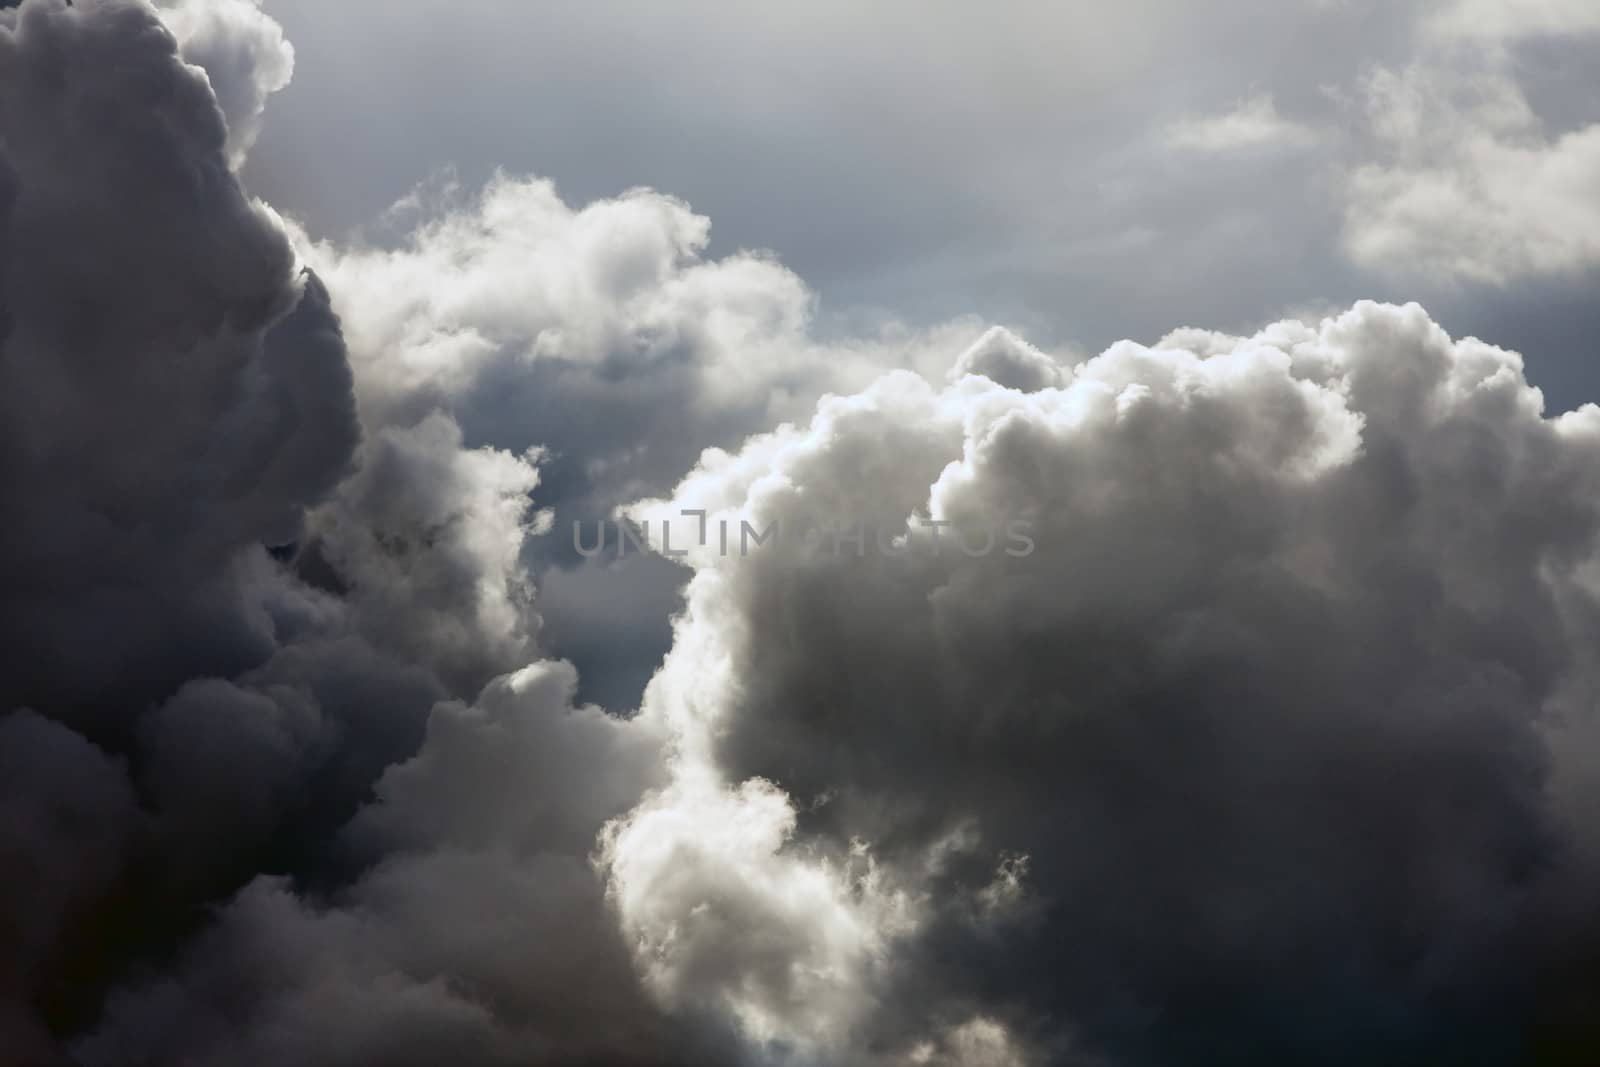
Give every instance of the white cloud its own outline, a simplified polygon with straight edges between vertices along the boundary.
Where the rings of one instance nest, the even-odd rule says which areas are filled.
[[[178,39],[180,54],[185,61],[203,69],[228,124],[227,152],[234,168],[240,167],[259,133],[267,96],[288,86],[294,72],[294,51],[277,22],[260,10],[260,0],[159,0],[160,17]]]
[[[363,419],[370,425],[411,421],[436,405],[449,411],[469,438],[519,450],[535,444],[576,470],[561,482],[570,496],[585,494],[600,511],[669,486],[707,445],[733,445],[745,435],[802,413],[825,391],[857,389],[890,365],[919,365],[942,372],[948,347],[976,337],[979,325],[961,320],[924,332],[890,327],[874,337],[825,343],[811,334],[816,298],[798,277],[769,256],[748,251],[707,259],[710,222],[676,198],[642,189],[574,208],[563,202],[549,181],[500,175],[471,197],[417,193],[406,209],[420,218],[398,247],[351,247],[301,238],[307,260],[329,284],[348,339]]]
[[[1295,147],[1309,145],[1317,139],[1312,128],[1281,117],[1272,96],[1267,93],[1257,93],[1240,101],[1233,109],[1218,115],[1187,120],[1169,127],[1165,135],[1167,143],[1177,148],[1203,152],[1223,153],[1270,147]]]
[[[1600,7],[1588,0],[1454,0],[1432,15],[1428,23],[1430,31],[1444,38],[1512,40],[1523,37],[1600,32]]]
[[[1389,275],[1419,274],[1499,285],[1527,275],[1573,275],[1600,264],[1600,152],[1600,122],[1553,137],[1547,135],[1512,74],[1497,60],[1465,72],[1437,63],[1419,63],[1398,72],[1383,70],[1372,75],[1364,86],[1367,115],[1379,158],[1353,167],[1348,177],[1345,241],[1349,253],[1359,264]]]

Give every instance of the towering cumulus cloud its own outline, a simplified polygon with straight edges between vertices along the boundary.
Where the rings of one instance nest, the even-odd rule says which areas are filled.
[[[9,665],[0,692],[5,703],[71,704],[88,718],[100,704],[136,702],[199,667],[246,663],[270,640],[266,619],[239,609],[250,544],[294,541],[301,511],[333,487],[349,459],[356,435],[349,369],[322,289],[298,275],[289,243],[267,209],[243,196],[221,155],[227,131],[203,76],[174,56],[172,38],[146,11],[127,5],[28,5],[8,15],[0,69],[3,203],[3,471],[9,508],[1,557],[8,589],[2,639]]]
[[[640,506],[638,516],[696,526],[679,509],[705,509],[710,531],[834,519],[866,527],[759,548],[706,537],[669,661],[648,690],[644,718],[670,732],[672,783],[606,833],[612,893],[646,979],[665,1001],[727,1011],[773,1056],[804,1062],[931,1062],[985,1035],[991,1049],[962,1061],[1077,1063],[1524,1063],[1531,1042],[1566,1041],[1594,996],[1593,662],[1600,408],[1547,420],[1516,356],[1474,341],[1453,342],[1418,308],[1363,304],[1317,328],[1286,321],[1247,339],[1185,330],[1150,348],[1123,342],[1051,386],[1026,393],[971,374],[940,390],[909,374],[889,375],[858,396],[825,400],[812,421],[707,457],[670,500]],[[1026,520],[1029,543],[990,539],[1014,520]]]
[[[0,537],[0,767],[0,1005],[0,1059],[7,1063],[57,1063],[118,999],[107,994],[162,961],[206,923],[206,909],[266,871],[321,885],[361,858],[332,841],[386,767],[417,752],[431,705],[446,697],[472,698],[495,675],[527,664],[537,624],[517,550],[534,523],[527,491],[538,481],[530,456],[467,446],[446,411],[361,427],[345,345],[322,282],[302,269],[277,216],[242,192],[233,172],[264,93],[286,77],[287,50],[253,6],[183,7],[172,13],[184,47],[145,4],[30,2],[0,13],[0,478],[8,508]],[[197,1007],[172,1028],[153,1030],[154,1007],[119,1035],[115,1059],[151,1062],[213,1045]],[[261,882],[234,907],[275,899]],[[237,957],[217,966],[245,974],[253,961]]]
[[[243,191],[238,170],[293,56],[272,19],[246,1],[29,0],[0,10],[0,717],[0,1066],[786,1065],[790,1067],[1594,1063],[1600,980],[1600,672],[1600,407],[1549,417],[1514,353],[1448,335],[1419,308],[1364,303],[1314,325],[1286,320],[1245,338],[1189,329],[1078,361],[973,322],[823,339],[805,283],[767,255],[707,256],[708,220],[648,189],[574,209],[546,181],[497,176],[478,195],[420,193],[390,216],[410,232],[360,245],[315,239]],[[627,598],[640,564],[568,551],[569,526],[621,512],[688,554],[649,557],[651,595]],[[664,664],[633,631],[635,616],[670,634]],[[599,647],[578,669],[554,653]]]
[[[236,672],[268,658],[276,630],[301,609],[277,585],[262,545],[294,541],[303,509],[330,490],[348,463],[357,433],[344,350],[322,289],[297,273],[288,241],[267,210],[242,195],[223,156],[227,130],[203,74],[176,59],[173,39],[145,9],[129,5],[30,4],[0,14],[0,477],[8,507],[0,538],[0,708],[14,712],[0,725],[7,737],[4,921],[5,1046],[31,1049],[39,1031],[29,1001],[53,1021],[74,1016],[78,995],[97,978],[101,944],[139,935],[111,895],[135,842],[152,830],[136,810],[121,757],[140,744],[139,711],[199,672]],[[260,721],[238,744],[272,733],[273,723]]]

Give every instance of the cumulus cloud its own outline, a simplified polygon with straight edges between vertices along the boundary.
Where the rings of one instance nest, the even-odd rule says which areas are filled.
[[[668,1001],[721,1002],[765,1048],[827,1063],[910,1055],[964,1024],[1040,1063],[1092,1052],[1115,1062],[1514,1062],[1543,1031],[1582,1022],[1547,1008],[1593,990],[1591,923],[1552,943],[1549,916],[1592,889],[1590,816],[1552,792],[1587,736],[1596,515],[1597,408],[1548,419],[1515,354],[1446,335],[1417,307],[1362,305],[1316,326],[1284,321],[1246,339],[1186,330],[1150,349],[1126,342],[1079,366],[1060,387],[1024,393],[969,374],[938,390],[913,375],[890,375],[858,395],[824,401],[811,423],[754,439],[736,454],[711,453],[674,494],[637,512],[658,521],[703,508],[716,525],[828,516],[899,535],[898,551],[823,541],[723,555],[715,535],[690,553],[696,571],[671,655],[648,692],[643,715],[674,735],[673,782],[608,832],[606,869],[641,966]],[[984,528],[1025,517],[1035,550],[977,552]]]
[[[240,166],[258,135],[267,97],[289,85],[293,72],[294,52],[278,24],[260,10],[259,0],[166,0],[161,7],[162,22],[176,35],[183,60],[203,69],[228,125],[227,153],[234,168]]]
[[[631,807],[658,777],[660,734],[572,702],[576,674],[564,663],[539,663],[493,681],[474,702],[441,702],[429,717],[426,739],[415,756],[392,766],[375,784],[375,797],[343,834],[346,849],[372,863],[358,879],[322,898],[310,898],[279,879],[259,878],[232,900],[170,978],[128,989],[112,999],[100,1029],[77,1044],[76,1055],[86,1064],[181,1062],[242,1064],[317,1063],[471,1064],[716,1062],[721,1055],[714,1025],[694,1032],[669,1023],[644,994],[588,858],[603,822]]]
[[[531,505],[535,456],[467,445],[446,411],[363,426],[342,331],[320,279],[302,268],[278,215],[243,192],[233,171],[261,94],[288,73],[276,28],[250,5],[169,7],[183,46],[145,3],[31,0],[0,13],[0,480],[13,508],[1,533],[0,726],[6,740],[6,952],[0,1044],[35,1063],[61,1057],[59,1040],[93,1028],[105,995],[202,927],[205,910],[267,870],[304,879],[343,877],[336,830],[359,809],[386,768],[417,753],[435,702],[475,696],[490,678],[528,663],[538,626],[519,552],[538,522]]]
[[[972,321],[824,337],[810,288],[766,253],[710,254],[708,219],[649,189],[571,207],[547,181],[499,175],[476,193],[424,188],[363,240],[318,240],[244,192],[237,169],[293,56],[274,23],[250,2],[27,1],[0,12],[0,491],[14,501],[0,545],[0,1051],[29,1063],[134,1064],[928,1064],[943,1067],[1341,1062],[1513,1063],[1594,1038],[1583,1009],[1597,995],[1600,766],[1595,763],[1599,408],[1548,418],[1515,353],[1449,336],[1418,307],[1363,304],[1313,325],[1288,320],[1247,335],[1188,328],[1084,359]],[[689,552],[578,561],[564,522],[623,512]],[[1426,85],[1373,79],[1374,124],[1398,145],[1432,105]],[[1208,127],[1194,147],[1244,147],[1281,119],[1266,95]],[[1472,122],[1507,140],[1529,127],[1518,86],[1491,80]],[[627,616],[667,627],[670,652],[635,711],[621,678],[660,655]],[[617,694],[610,712],[587,700],[562,642],[588,649]]]
[[[678,608],[683,572],[659,558],[583,560],[572,550],[572,525],[603,521],[627,501],[665,491],[693,465],[703,447],[735,445],[748,434],[803,415],[823,392],[857,390],[889,366],[908,365],[942,375],[950,348],[968,344],[981,328],[965,319],[923,331],[889,326],[874,335],[823,341],[813,328],[816,300],[803,281],[768,255],[750,252],[708,257],[710,221],[676,198],[642,188],[576,208],[565,203],[549,181],[500,175],[470,194],[448,179],[424,186],[392,209],[388,223],[405,231],[355,242],[299,240],[304,254],[332,290],[350,348],[362,421],[367,427],[411,426],[432,411],[447,412],[466,444],[523,454],[538,448],[539,502],[554,536],[530,540],[523,553],[536,584],[556,588],[545,649],[575,659],[586,673],[585,692],[616,708],[632,707],[670,638],[665,619]],[[631,591],[624,612],[599,610],[620,586]],[[386,483],[374,497],[411,510]]]
[[[246,671],[267,670],[289,640],[327,628],[335,608],[289,580],[265,550],[299,538],[305,514],[344,477],[358,436],[349,368],[325,291],[298,268],[287,237],[270,211],[245,195],[228,167],[226,126],[206,78],[178,55],[173,37],[143,4],[28,3],[0,14],[0,422],[0,482],[13,507],[0,537],[4,608],[0,612],[0,711],[6,712],[8,813],[16,817],[8,923],[28,932],[17,971],[7,971],[5,1042],[47,1062],[50,1038],[91,1018],[100,992],[123,964],[191,924],[195,895],[225,886],[234,863],[254,864],[244,839],[225,860],[175,846],[227,841],[230,829],[265,843],[314,756],[334,763],[320,710],[285,687],[254,693]]]
[[[565,203],[548,180],[499,175],[471,195],[450,183],[422,187],[396,212],[412,228],[397,241],[350,245],[305,239],[305,255],[332,289],[351,350],[363,418],[369,426],[408,421],[437,406],[452,412],[470,441],[521,450],[535,444],[548,452],[544,501],[588,514],[669,488],[708,444],[733,445],[748,434],[804,413],[823,392],[858,389],[887,367],[909,364],[943,372],[948,347],[976,336],[974,323],[830,344],[811,336],[816,299],[801,279],[767,255],[748,251],[709,259],[710,221],[673,197],[642,188],[575,208]]]
[[[1054,357],[1037,349],[1004,327],[997,326],[991,328],[957,357],[947,376],[952,380],[971,373],[983,376],[1005,387],[1027,392],[1061,384],[1066,375],[1066,367]]]
[[[412,426],[379,428],[365,443],[360,467],[339,489],[333,500],[311,517],[309,551],[354,592],[363,630],[471,691],[474,682],[527,662],[537,630],[530,580],[519,560],[525,538],[540,527],[530,495],[539,481],[536,451],[517,455],[491,448],[463,449],[461,429],[448,415],[435,411]]]
[[[6,1047],[96,1062],[310,1062],[319,1058],[717,1061],[727,1027],[711,1010],[692,1027],[665,1018],[643,990],[588,858],[602,827],[661,781],[660,731],[575,704],[573,670],[541,659],[529,541],[550,524],[532,495],[604,509],[679,478],[705,443],[733,442],[840,381],[855,387],[924,340],[897,334],[829,349],[809,336],[810,294],[794,275],[758,254],[703,260],[707,222],[673,199],[644,192],[573,211],[543,182],[506,179],[420,223],[406,253],[315,246],[243,191],[234,172],[266,94],[287,76],[288,53],[271,22],[249,5],[176,5],[156,13],[140,2],[28,3],[0,15],[4,216],[5,492],[31,505],[6,526],[3,698],[8,758],[6,853],[16,861],[5,913],[18,964],[3,975]],[[302,262],[321,269],[354,298],[340,300]],[[515,905],[526,912],[517,934],[499,921]],[[165,978],[150,968],[189,944]],[[482,921],[482,941],[461,938],[467,920]],[[592,420],[610,402],[614,428]]]
[[[9,498],[22,501],[1,532],[8,597],[1,628],[9,668],[0,689],[3,704],[130,700],[203,664],[239,666],[271,644],[266,619],[241,609],[236,592],[252,546],[294,540],[303,508],[327,493],[343,473],[357,434],[343,347],[322,290],[297,272],[290,245],[268,211],[242,194],[224,160],[225,129],[204,79],[175,56],[171,36],[140,6],[34,4],[6,13],[1,39],[3,253],[3,476]]]

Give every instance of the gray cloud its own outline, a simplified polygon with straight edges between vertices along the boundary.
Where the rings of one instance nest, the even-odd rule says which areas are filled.
[[[3,473],[11,499],[24,500],[1,532],[8,600],[1,626],[8,664],[0,704],[131,700],[206,666],[238,667],[271,645],[264,619],[245,610],[237,595],[251,545],[294,540],[301,509],[327,492],[343,472],[356,436],[349,375],[335,323],[319,286],[296,275],[294,254],[268,211],[242,194],[222,158],[226,131],[204,80],[175,60],[170,36],[143,10],[127,4],[81,9],[35,3],[10,14],[4,38],[4,247]]]
[[[563,627],[550,629],[546,646],[575,658],[590,680],[584,691],[616,708],[632,707],[664,650],[684,574],[658,560],[584,564],[572,547],[571,524],[600,522],[630,500],[668,489],[708,447],[732,447],[750,433],[804,413],[823,392],[857,389],[890,366],[907,365],[943,370],[946,349],[977,337],[979,324],[962,319],[923,331],[892,326],[861,337],[825,339],[815,327],[815,296],[799,277],[767,255],[741,252],[716,259],[705,254],[711,222],[678,199],[643,188],[576,208],[565,203],[548,181],[499,176],[470,196],[455,186],[421,187],[391,210],[391,223],[411,228],[395,241],[346,244],[300,237],[303,252],[334,291],[349,341],[363,423],[377,432],[364,473],[351,481],[327,513],[335,514],[356,495],[395,513],[345,525],[392,539],[396,514],[411,523],[440,506],[422,499],[433,476],[403,456],[396,433],[415,437],[431,411],[435,437],[447,420],[457,436],[442,455],[462,444],[537,453],[540,509],[549,513],[548,536],[529,540],[523,556],[538,585],[556,586]],[[475,554],[487,543],[495,500],[515,513],[517,490],[532,489],[532,470],[505,457],[506,475],[526,482],[437,528]],[[453,641],[465,651],[496,646],[508,637],[443,616],[416,644],[417,654],[436,655]],[[609,643],[594,633],[593,611],[619,583],[631,589],[627,638]],[[515,568],[518,539],[503,529],[495,568]],[[414,597],[432,578],[412,573],[403,596]],[[369,562],[401,557],[357,546],[356,556]],[[517,647],[506,646],[497,669],[515,668]],[[332,558],[344,551],[329,539],[323,549]],[[463,600],[453,591],[444,604],[454,610]]]
[[[1151,350],[1127,342],[1080,366],[1065,387],[1023,394],[968,376],[939,392],[905,374],[821,407],[811,425],[755,439],[737,455],[706,463],[645,517],[693,506],[758,522],[810,510],[914,532],[906,554],[700,555],[673,650],[647,695],[644,716],[676,731],[675,783],[610,831],[611,879],[642,968],[668,1002],[717,1003],[758,1039],[819,1063],[902,1056],[970,1017],[989,1020],[1044,1063],[1096,1048],[1118,1063],[1521,1062],[1547,1033],[1582,1021],[1546,1005],[1577,1003],[1594,989],[1592,923],[1549,941],[1559,901],[1593,894],[1592,815],[1550,788],[1590,781],[1592,585],[1587,575],[1596,545],[1595,409],[1547,420],[1514,354],[1446,336],[1420,309],[1362,305],[1317,327],[1282,322],[1247,340],[1188,331]],[[934,550],[917,516],[970,526],[1027,516],[1038,550],[1024,558]]]
[[[272,23],[246,6],[168,11],[184,32],[183,49],[147,5],[126,1],[73,5],[35,0],[0,15],[0,393],[0,481],[13,508],[0,538],[4,608],[0,612],[0,720],[6,736],[6,957],[0,1042],[34,1063],[64,1056],[59,1041],[93,1027],[107,991],[159,960],[204,924],[205,910],[267,869],[305,879],[335,878],[346,863],[334,838],[387,767],[416,753],[434,702],[474,694],[494,675],[526,663],[536,626],[519,560],[536,476],[528,457],[466,447],[448,415],[423,413],[410,423],[362,427],[345,343],[322,282],[302,268],[279,218],[243,192],[232,170],[264,93],[287,73]]]
[[[386,6],[406,84],[369,50],[372,9],[325,6],[301,43],[310,96],[284,87],[296,55],[254,3],[27,2],[0,12],[0,493],[18,502],[0,537],[0,1050],[27,1062],[92,1064],[798,1064],[1521,1063],[1592,1045],[1600,935],[1589,906],[1600,875],[1594,669],[1597,409],[1548,413],[1513,353],[1446,334],[1419,306],[1343,305],[1369,278],[1336,251],[1341,233],[1443,251],[1423,291],[1494,332],[1584,351],[1580,255],[1544,284],[1552,198],[1476,180],[1474,137],[1543,152],[1589,120],[1558,77],[1531,78],[1517,57],[1593,20],[1562,2],[1514,24],[1483,5],[1223,4],[1201,16],[1159,3],[971,20],[921,6],[811,12],[541,11],[543,36],[517,34],[525,12]],[[1342,174],[1383,138],[1413,95],[1437,108],[1449,179],[1497,204],[1504,274],[1454,289],[1480,235],[1419,229],[1385,197],[1353,223]],[[863,520],[906,536],[906,552],[578,559],[570,519],[681,517],[681,505],[731,517]],[[515,131],[547,134],[569,192],[487,167],[518,164]],[[1023,517],[1032,553],[963,553],[952,537]],[[767,245],[863,303],[907,303],[836,318]],[[1001,308],[1046,327],[1042,346],[960,312]],[[1378,185],[1427,172],[1392,136]],[[1316,325],[1250,326],[1283,306],[1340,311]],[[676,197],[626,185],[646,179],[712,204],[727,237]],[[242,188],[240,172],[307,216],[288,223]],[[1271,56],[1248,86],[1216,54]],[[459,147],[462,181],[417,182]],[[1493,92],[1463,107],[1450,82]],[[260,124],[270,93],[288,122]]]
[[[321,898],[308,898],[276,879],[259,878],[234,898],[190,951],[178,976],[115,996],[100,1029],[80,1043],[76,1052],[84,1064],[191,1062],[227,1064],[328,1063],[617,1063],[714,1062],[724,1054],[714,1024],[700,1034],[669,1022],[643,994],[588,857],[602,823],[633,805],[658,776],[660,733],[571,703],[576,677],[565,663],[541,663],[494,681],[474,702],[437,705],[418,755],[391,767],[376,783],[376,798],[345,831],[345,847],[374,861],[355,882]]]

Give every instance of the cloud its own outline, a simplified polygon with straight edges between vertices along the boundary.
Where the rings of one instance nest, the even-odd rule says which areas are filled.
[[[468,439],[521,451],[535,444],[547,452],[545,501],[599,511],[672,485],[708,444],[735,444],[749,433],[804,412],[824,391],[859,388],[890,365],[943,362],[933,351],[979,332],[970,322],[932,331],[826,343],[811,336],[816,299],[799,277],[767,255],[749,251],[708,258],[710,221],[676,198],[643,188],[575,208],[564,202],[548,180],[498,175],[471,196],[452,185],[419,189],[400,209],[410,230],[397,241],[350,245],[305,239],[305,255],[332,290],[352,353],[363,420],[368,426],[410,421],[436,406],[451,412]]]
[[[73,6],[33,3],[7,14],[0,31],[4,195],[3,338],[4,477],[9,498],[27,501],[0,532],[9,597],[1,626],[8,663],[0,704],[128,700],[205,665],[241,664],[271,643],[262,619],[241,610],[235,593],[255,546],[293,541],[304,508],[326,495],[345,471],[357,434],[348,365],[324,292],[297,271],[290,245],[268,210],[242,193],[224,159],[225,129],[206,82],[174,55],[172,37],[139,5]]]
[[[1344,243],[1357,262],[1383,273],[1420,272],[1445,279],[1502,285],[1524,275],[1575,275],[1600,263],[1600,211],[1589,191],[1600,181],[1600,122],[1552,136],[1547,133],[1512,74],[1497,61],[1470,71],[1420,64],[1399,71],[1377,70],[1364,85],[1367,114],[1381,155],[1352,169],[1349,178]]]
[[[380,428],[366,440],[360,467],[310,519],[308,550],[354,592],[363,631],[470,691],[480,680],[527,662],[538,630],[531,583],[519,559],[526,538],[540,528],[530,495],[538,483],[537,452],[517,455],[491,448],[463,449],[461,429],[448,415],[434,411],[413,426]]]
[[[1543,1006],[1581,1002],[1595,928],[1551,918],[1592,891],[1591,816],[1549,786],[1584,779],[1594,586],[1587,576],[1600,528],[1593,477],[1600,408],[1548,419],[1515,354],[1446,335],[1420,308],[1362,304],[1317,326],[1281,322],[1245,339],[1186,330],[1151,349],[1124,342],[1076,368],[1062,386],[1023,394],[970,374],[940,389],[905,373],[820,405],[813,420],[708,456],[671,497],[636,510],[656,522],[704,507],[712,524],[831,518],[906,537],[900,551],[818,542],[721,554],[716,535],[693,550],[687,609],[641,714],[673,735],[672,783],[607,832],[606,870],[640,967],[666,1003],[719,1003],[775,1061],[898,1062],[974,1017],[1027,1062],[1094,1053],[1114,1062],[1516,1062],[1529,1041],[1579,1021]],[[1033,552],[979,551],[985,530],[1025,517]]]
[[[0,534],[0,1047],[34,1061],[94,1064],[574,1063],[1068,1065],[1357,1061],[1507,1063],[1584,1036],[1600,933],[1590,913],[1600,867],[1594,751],[1598,408],[1548,418],[1515,353],[1447,335],[1420,307],[1362,304],[1325,320],[1230,333],[1187,328],[1086,359],[971,320],[849,331],[819,319],[814,291],[766,252],[714,252],[706,217],[644,188],[574,207],[547,181],[498,175],[475,192],[423,188],[366,237],[318,239],[244,192],[237,170],[292,53],[254,4],[26,1],[0,17],[0,492],[21,502]],[[705,508],[712,526],[785,522],[784,543],[723,556],[713,536],[678,563],[575,560],[559,519],[625,513],[688,534],[682,507]],[[1470,105],[1433,102],[1436,83],[1372,80],[1376,136],[1402,141],[1413,115],[1453,107],[1508,144],[1532,129],[1522,89],[1489,65]],[[1242,146],[1278,113],[1263,93],[1196,143]],[[561,643],[587,648],[618,694],[612,712],[587,701]],[[629,610],[670,631],[671,649],[635,714],[624,685],[660,652]]]
[[[0,716],[0,859],[9,873],[0,892],[0,960],[0,1043],[17,1062],[50,1062],[53,1044],[44,1024],[28,1003],[37,988],[71,981],[73,974],[60,953],[63,941],[92,949],[94,915],[114,891],[141,819],[133,791],[117,762],[72,731],[25,709]]]
[[[298,239],[304,254],[331,289],[349,343],[362,422],[367,428],[412,426],[432,411],[447,413],[464,443],[522,454],[538,448],[540,508],[549,512],[551,536],[528,541],[523,555],[536,584],[556,587],[560,626],[547,628],[544,649],[576,659],[588,680],[584,691],[618,709],[632,707],[670,639],[665,620],[677,609],[683,574],[663,561],[584,561],[572,549],[572,524],[602,521],[625,502],[668,490],[708,446],[734,446],[749,434],[803,414],[825,392],[858,389],[890,366],[911,365],[942,374],[950,346],[966,345],[981,332],[978,323],[961,319],[925,331],[888,326],[870,335],[823,339],[814,328],[815,296],[795,274],[762,252],[707,256],[710,221],[676,198],[642,188],[575,208],[563,201],[550,181],[499,175],[473,193],[447,181],[423,187],[396,207],[389,221],[403,232],[349,243]],[[603,602],[619,582],[631,588],[629,637],[610,641],[595,634],[594,612],[576,605]],[[370,496],[379,505],[416,511],[400,477],[388,475]],[[483,526],[464,517],[451,528],[482,540]],[[515,565],[514,538],[501,538],[501,568]],[[461,648],[482,647],[481,630],[463,630]],[[499,671],[519,665],[510,655],[497,661]],[[363,475],[340,498],[367,482]]]
[[[952,380],[968,374],[980,375],[1006,387],[1028,392],[1061,384],[1066,374],[1066,368],[1053,357],[1035,348],[1003,327],[996,326],[987,331],[957,358],[948,375]]]
[[[1232,110],[1212,117],[1192,119],[1174,125],[1168,129],[1166,137],[1169,144],[1177,148],[1202,152],[1229,152],[1262,148],[1303,146],[1315,140],[1315,134],[1311,129],[1281,117],[1271,94],[1258,93],[1240,101]]]
[[[204,70],[228,125],[227,153],[234,168],[241,166],[260,129],[267,96],[288,86],[293,73],[294,52],[277,23],[260,10],[259,0],[164,0],[161,9],[162,22],[177,36],[181,58]]]
[[[0,488],[17,506],[0,532],[0,730],[6,734],[5,937],[16,963],[0,975],[0,1042],[42,1063],[64,1056],[59,1042],[93,1030],[108,994],[197,934],[208,911],[264,872],[342,881],[337,831],[363,805],[385,768],[416,755],[435,702],[475,696],[492,677],[528,664],[538,625],[519,551],[537,524],[528,496],[538,479],[530,455],[467,446],[449,414],[424,409],[411,420],[361,425],[351,363],[326,288],[300,264],[280,217],[243,191],[232,168],[259,97],[228,97],[230,78],[265,87],[283,53],[271,23],[245,5],[167,10],[183,30],[185,52],[147,4],[124,2],[70,5],[32,0],[0,15]]]
[[[176,38],[144,3],[29,3],[0,15],[4,346],[5,494],[30,503],[5,529],[3,731],[21,772],[7,779],[8,931],[21,963],[2,977],[6,1045],[46,1059],[233,1062],[350,1057],[720,1062],[728,1028],[719,1018],[667,1019],[640,986],[589,859],[601,827],[661,782],[660,731],[575,703],[576,673],[541,656],[529,541],[549,523],[531,495],[602,510],[682,476],[705,443],[732,443],[839,382],[854,387],[925,342],[909,333],[831,347],[809,336],[810,294],[795,276],[759,254],[703,260],[706,222],[669,197],[643,192],[573,211],[543,182],[502,179],[471,205],[446,207],[419,224],[408,255],[316,247],[242,189],[234,171],[282,51],[270,23],[246,6],[168,8]],[[513,931],[499,917],[520,907],[525,921]],[[354,297],[347,305],[306,262]],[[618,428],[591,421],[609,403]],[[970,340],[970,324],[939,336]]]
[[[55,1058],[54,1038],[91,1020],[107,983],[154,944],[183,933],[206,894],[225,887],[233,863],[254,864],[311,760],[326,744],[317,710],[285,690],[265,695],[197,679],[240,676],[275,658],[291,633],[316,630],[332,608],[287,580],[265,551],[299,537],[304,515],[344,477],[358,436],[348,363],[324,290],[301,272],[276,216],[243,193],[227,163],[227,129],[207,80],[179,57],[174,40],[145,5],[30,3],[0,13],[0,493],[15,503],[0,534],[0,726],[7,734],[8,892],[5,927],[26,935],[4,980],[5,1045],[43,1063]],[[239,830],[225,859],[171,847],[226,839]]]
[[[1434,33],[1444,38],[1513,40],[1518,38],[1600,31],[1600,12],[1583,0],[1546,0],[1509,4],[1494,0],[1453,0],[1432,14],[1427,27]]]
[[[444,702],[434,708],[418,754],[391,767],[375,784],[376,797],[344,832],[345,847],[370,863],[357,879],[319,900],[276,878],[259,877],[230,901],[170,977],[129,988],[112,998],[99,1028],[74,1048],[79,1061],[91,1065],[174,1061],[244,1065],[294,1063],[488,1064],[717,1062],[722,1058],[714,1026],[699,1033],[668,1022],[644,995],[588,857],[603,822],[634,804],[658,775],[660,734],[651,727],[618,720],[593,707],[573,707],[574,671],[563,663],[539,663],[493,681],[474,702]]]

